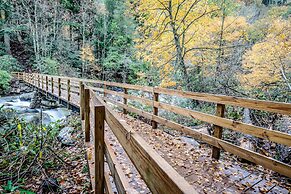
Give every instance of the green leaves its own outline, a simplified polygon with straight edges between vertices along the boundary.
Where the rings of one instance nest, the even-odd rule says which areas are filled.
[[[19,187],[20,186],[13,186],[13,184],[11,180],[8,181],[6,186],[3,186],[3,189],[8,192],[12,192],[16,191]]]

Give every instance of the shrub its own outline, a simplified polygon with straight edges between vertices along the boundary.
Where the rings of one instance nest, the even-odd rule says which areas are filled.
[[[4,71],[0,70],[0,92],[2,93],[8,90],[10,86],[11,77],[9,73],[6,71]]]
[[[9,72],[17,71],[21,71],[22,69],[19,64],[17,60],[17,59],[10,55],[2,55],[4,56],[0,56],[0,70],[3,70]]]

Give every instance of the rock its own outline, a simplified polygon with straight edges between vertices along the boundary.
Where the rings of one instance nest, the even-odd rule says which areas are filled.
[[[58,106],[58,105],[55,101],[43,100],[42,102],[41,100],[41,104],[44,108],[45,107],[49,109],[57,108]]]
[[[50,192],[56,193],[58,190],[60,186],[57,180],[58,179],[52,178],[46,178],[48,179],[44,179],[42,182],[41,189],[42,192],[40,193],[52,193]]]
[[[6,106],[13,106],[13,104],[9,102],[7,102],[2,105]]]
[[[35,109],[36,108],[40,108],[41,106],[41,102],[42,98],[41,100],[41,94],[36,92],[35,92],[31,101],[30,108]]]
[[[25,93],[20,95],[20,100],[23,101],[28,101],[32,100],[36,92],[32,92],[28,93]]]
[[[182,135],[181,140],[190,144],[195,147],[199,147],[200,145],[197,141],[192,138],[192,137],[183,136]]]
[[[74,140],[72,138],[71,133],[73,132],[74,128],[70,127],[64,127],[60,132],[58,136],[57,135],[57,139],[61,142],[63,146],[69,146],[74,145]]]
[[[41,122],[40,116],[41,117],[40,113],[26,113],[23,115],[23,119],[27,122],[30,122],[36,125],[39,125]],[[45,113],[42,113],[42,124],[49,124],[51,121],[51,119],[49,115]]]

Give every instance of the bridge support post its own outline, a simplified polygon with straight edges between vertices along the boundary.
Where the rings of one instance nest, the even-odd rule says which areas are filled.
[[[104,173],[104,158],[105,150],[104,133],[104,129],[105,111],[105,107],[101,105],[99,106],[95,106],[94,109],[94,160],[95,170],[94,174],[95,180],[95,184],[94,193],[98,194],[100,193],[104,193],[105,184]]]
[[[155,92],[155,88],[153,88],[153,104],[155,100],[157,103],[159,99],[159,93],[157,93]],[[158,108],[153,105],[153,114],[157,116],[158,116]],[[157,128],[157,122],[153,120],[151,122],[152,124],[152,128],[155,129]]]
[[[54,93],[54,80],[52,76],[51,78],[51,91],[53,95]]]
[[[43,91],[44,87],[44,80],[42,79],[44,79],[42,74],[41,77],[41,87]]]
[[[84,85],[82,81],[79,82],[79,86],[80,92],[79,90],[80,96],[80,114],[81,120],[84,120]]]
[[[103,89],[104,89],[103,94],[104,101],[107,102],[105,101],[106,95],[106,91],[104,91],[108,88],[107,87],[105,83],[105,80],[103,86],[104,86]]]
[[[70,79],[68,79],[67,82],[67,102],[68,100],[67,106],[69,109],[70,105],[70,99],[71,98],[70,94],[71,96],[70,92],[71,88],[70,87]]]
[[[48,95],[48,76],[46,76],[45,80],[46,78],[46,98]]]
[[[38,88],[40,88],[40,83],[41,85],[40,80],[40,75],[39,74],[37,75],[38,81]]]
[[[127,95],[128,93],[128,92],[127,88],[124,88],[124,94]],[[125,105],[127,105],[127,98],[123,98],[124,104]],[[127,111],[124,107],[123,110],[123,114],[127,114]]]
[[[220,117],[224,117],[225,107],[225,105],[223,104],[217,104],[216,111],[216,116]],[[215,137],[221,139],[222,137],[223,128],[219,126],[215,125],[213,125],[214,132],[213,135]],[[214,147],[213,145],[212,152],[212,158],[217,159],[217,161],[220,157],[220,148]]]
[[[84,111],[85,127],[85,142],[90,142],[90,91],[89,89],[85,89],[84,92]]]
[[[60,104],[61,102],[61,98],[60,100],[61,96],[61,78],[58,78],[58,100]]]

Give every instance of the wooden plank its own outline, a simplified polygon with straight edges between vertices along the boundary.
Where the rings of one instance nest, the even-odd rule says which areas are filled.
[[[61,78],[58,78],[58,92],[59,102],[60,104],[61,90]]]
[[[276,102],[259,100],[229,96],[209,94],[205,93],[199,93],[168,89],[164,88],[160,88],[160,87],[153,89],[153,87],[144,86],[127,84],[121,83],[110,82],[106,82],[98,80],[84,79],[65,77],[62,76],[61,78],[66,79],[70,79],[77,82],[82,81],[85,83],[90,83],[105,84],[109,86],[112,86],[124,88],[149,92],[153,92],[154,89],[158,94],[159,93],[168,95],[177,96],[203,101],[216,103],[228,105],[244,107],[252,109],[262,110],[272,112],[289,115],[291,114],[291,103]],[[61,77],[59,76],[51,76],[54,77]],[[39,75],[44,75],[43,73]]]
[[[105,193],[108,194],[114,194],[113,189],[112,191],[112,187],[110,181],[110,177],[108,172],[106,172],[104,176],[105,180]]]
[[[291,135],[286,133],[281,132],[267,129],[249,124],[247,124],[229,119],[223,118],[216,116],[187,109],[178,107],[163,103],[159,102],[154,102],[154,106],[185,116],[200,120],[209,123],[222,127],[230,129],[247,134],[248,134],[261,138],[269,140],[274,142],[283,144],[289,146],[291,146]]]
[[[118,162],[113,150],[112,149],[108,141],[105,138],[105,154],[108,165],[111,172],[111,176],[113,177],[118,193],[123,194],[129,193],[130,189],[130,187],[128,182],[123,171],[121,166]]]
[[[79,85],[80,83],[79,89],[80,87],[80,103],[79,101],[80,105],[80,114],[81,120],[84,120],[84,85],[82,81],[80,81]]]
[[[211,136],[194,130],[190,128],[171,121],[158,116],[153,115],[144,111],[131,107],[107,98],[106,100],[128,110],[128,111],[136,113],[145,117],[146,118],[154,120],[170,128],[174,129],[192,137],[198,140],[204,141],[204,142],[221,149],[236,155],[249,161],[263,166],[268,169],[270,169],[288,177],[291,177],[291,166],[282,162],[273,159],[269,157],[264,156],[255,152],[237,146],[225,141]]]
[[[90,142],[90,91],[89,89],[85,89],[84,92],[84,110],[85,126],[85,142]]]
[[[216,116],[187,109],[178,107],[171,105],[159,102],[154,102],[153,106],[159,108],[173,112],[182,115],[193,118],[222,127],[223,127],[254,136],[272,141],[278,143],[285,144],[283,145],[291,146],[291,135],[283,132],[271,130],[256,126],[249,124],[247,124],[229,119],[223,118]],[[152,101],[147,99],[142,98],[130,95],[127,95],[122,93],[109,90],[106,90],[106,93],[121,96],[128,99],[135,100],[148,105],[152,105]]]
[[[154,101],[158,102],[159,98],[159,93],[153,92],[153,101]],[[158,108],[154,106],[153,107],[153,115],[156,115],[157,117],[158,113]],[[153,119],[151,122],[152,124],[152,128],[155,129],[157,128],[157,121],[156,123]]]
[[[138,85],[134,85],[122,83],[110,82],[106,82],[105,80],[104,84],[106,84],[108,86],[113,86],[117,87],[130,89],[134,90],[138,90],[152,93],[153,91],[153,87],[144,86]]]
[[[44,77],[46,78],[46,97],[48,94],[48,76]]]
[[[222,131],[224,129],[220,126],[214,125],[213,128],[214,131],[213,136],[220,139],[222,138]],[[221,104],[217,104],[216,111],[216,116],[220,117],[224,117],[225,107],[225,105]],[[216,147],[213,147],[212,152],[212,158],[214,158],[218,160],[220,156],[220,149]]]
[[[128,126],[124,120],[123,120],[113,111],[100,99],[100,101],[106,108],[105,119],[107,123],[110,127],[122,146],[125,150],[129,157],[136,167],[140,173],[150,189],[154,193],[187,193],[192,194],[197,193],[188,182],[173,169],[159,154],[148,145],[146,141],[142,138]]]
[[[128,92],[127,88],[123,88],[125,96],[126,94],[127,96]],[[126,106],[127,104],[127,98],[123,98],[123,102]],[[127,114],[127,113],[126,109],[123,109],[123,114]]]
[[[277,113],[289,115],[291,114],[291,103],[288,103],[276,102],[259,100],[244,98],[228,96],[203,93],[190,92],[178,90],[174,90],[162,88],[156,88],[155,91],[156,91],[163,94],[174,96],[178,96],[180,97],[193,99],[203,101],[216,103],[228,105],[238,106],[252,109],[261,110]]]
[[[105,111],[105,107],[103,106],[95,106],[94,111],[94,153],[95,159],[94,157],[95,170],[94,174],[95,180],[95,186],[94,193],[98,194],[100,193],[104,193],[105,184],[104,175],[104,153],[105,149],[104,136],[104,127]]]
[[[54,80],[52,76],[51,79],[51,93],[54,93]]]

